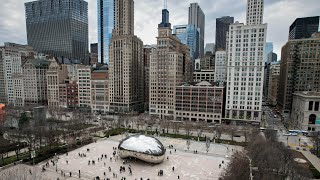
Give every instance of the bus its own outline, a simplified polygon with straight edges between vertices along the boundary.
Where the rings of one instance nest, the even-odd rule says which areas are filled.
[[[289,133],[295,133],[299,134],[308,135],[309,132],[304,130],[289,130]]]

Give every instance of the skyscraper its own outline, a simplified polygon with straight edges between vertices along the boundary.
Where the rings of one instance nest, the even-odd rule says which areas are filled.
[[[226,16],[219,18],[216,19],[216,38],[215,36],[216,43],[216,50],[226,50],[226,36],[229,29],[230,24],[234,23],[234,17]]]
[[[278,58],[277,60],[278,56],[276,53],[272,52],[271,51],[268,55],[268,62],[270,63],[279,61],[278,60]]]
[[[264,59],[265,57],[264,61],[265,59],[265,63],[268,63],[268,54],[273,52],[273,43],[271,42],[266,42],[265,55]]]
[[[263,88],[264,66],[264,57],[266,42],[267,24],[262,24],[264,1],[262,0],[248,0],[247,7],[247,24],[239,23],[237,22],[229,26],[229,33],[227,41],[227,90],[225,119],[235,121],[254,122],[258,123],[261,121],[262,109],[262,96]]]
[[[144,85],[143,50],[143,42],[138,37],[134,35],[134,4],[133,0],[115,0],[115,26],[113,30],[109,48],[109,86],[110,110],[113,111],[123,112],[134,111],[143,111],[144,97],[143,99]]]
[[[225,81],[226,77],[226,51],[216,51],[215,56],[215,82],[218,82],[223,85]]]
[[[89,64],[88,39],[88,3],[83,0],[72,0],[74,1],[62,0],[57,1],[49,0],[39,0],[37,1],[29,2],[25,3],[26,21],[28,45],[32,46],[36,51],[54,56],[80,60],[84,64]]]
[[[177,25],[173,27],[173,34],[174,34],[179,38],[181,42],[189,47],[190,51],[190,56],[191,56],[193,60],[197,59],[199,55],[199,39],[200,29],[195,27],[196,26],[192,25],[188,24],[190,25]]]
[[[262,24],[263,22],[264,4],[264,0],[247,0],[247,7],[246,20],[246,24],[249,25],[255,25]]]
[[[98,61],[102,64],[108,64],[109,60],[109,50],[110,40],[112,35],[112,31],[114,27],[115,15],[115,11],[114,7],[115,3],[114,0],[97,0],[98,4],[97,5],[98,13],[97,18],[98,16]]]
[[[91,65],[99,63],[98,62],[98,43],[92,43],[94,44],[90,44],[90,63]]]
[[[216,50],[215,52],[215,44],[213,43],[207,43],[205,47],[205,51],[204,49],[205,52],[203,53],[210,52],[213,54],[215,54]]]
[[[182,44],[178,38],[172,34],[171,25],[169,21],[169,12],[165,7],[162,11],[162,22],[158,26],[157,48],[151,52],[151,57],[149,79],[150,84],[149,105],[149,109],[150,115],[156,116],[161,119],[168,118],[173,119],[175,115],[175,96],[176,98],[175,90],[176,86],[182,85],[184,81],[185,82],[189,82],[192,78],[192,62],[191,62],[189,49],[186,45]]]
[[[199,3],[191,3],[189,9],[189,13],[188,24],[191,24],[195,26],[195,27],[200,29],[200,42],[199,55],[201,58],[204,54],[204,47],[205,29],[205,15],[202,10],[198,4]]]
[[[319,28],[319,16],[313,16],[315,17],[310,17],[298,18],[294,21],[290,27],[289,32],[289,39],[293,39],[310,38],[313,33],[318,32]]]

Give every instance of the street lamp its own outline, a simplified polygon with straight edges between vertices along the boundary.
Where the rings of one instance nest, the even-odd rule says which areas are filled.
[[[19,159],[19,153],[20,149],[19,144],[17,144],[17,148],[16,152],[17,158],[17,162]]]
[[[208,137],[206,140],[206,149],[207,153],[208,153],[210,146],[210,139]]]
[[[55,154],[55,162],[56,168],[56,172],[58,172],[58,166],[57,168],[58,164],[58,157],[56,152]]]

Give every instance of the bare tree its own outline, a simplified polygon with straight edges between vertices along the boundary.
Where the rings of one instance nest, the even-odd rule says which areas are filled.
[[[224,169],[221,175],[221,179],[224,180],[237,180],[241,179],[242,180],[249,179],[250,175],[250,173],[249,160],[244,152],[235,152],[232,156],[230,162],[227,167],[228,168]]]
[[[187,137],[189,138],[192,134],[192,132],[194,129],[193,123],[189,121],[185,121],[183,126]]]
[[[237,130],[237,128],[235,126],[231,125],[227,125],[225,126],[224,127],[225,133],[230,136],[231,141],[234,141],[234,137]]]
[[[266,129],[264,132],[264,134],[267,140],[276,142],[277,140],[277,131],[272,129]]]
[[[214,138],[217,138],[215,139],[220,140],[222,134],[222,130],[223,131],[221,126],[216,126],[213,128],[214,134]]]
[[[241,130],[241,132],[245,139],[245,142],[248,142],[248,137],[251,132],[251,127],[247,126],[244,126]]]
[[[198,141],[201,136],[203,132],[206,125],[205,122],[201,121],[200,121],[198,122],[197,123],[195,127],[196,132],[197,130],[197,135],[198,139]]]
[[[171,123],[174,133],[177,134],[179,133],[180,125],[181,127],[181,122],[177,121],[172,121]]]
[[[166,116],[165,118],[160,120],[160,126],[162,129],[164,134],[165,132],[168,133],[169,132],[169,128],[171,123],[170,122],[168,118]]]

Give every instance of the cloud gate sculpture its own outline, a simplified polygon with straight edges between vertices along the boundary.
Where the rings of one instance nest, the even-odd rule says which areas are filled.
[[[161,163],[164,159],[166,150],[161,142],[157,139],[153,137],[144,135],[134,135],[126,138],[121,141],[118,147],[118,155],[122,158],[126,158],[130,157],[139,159],[146,162],[153,163]]]

